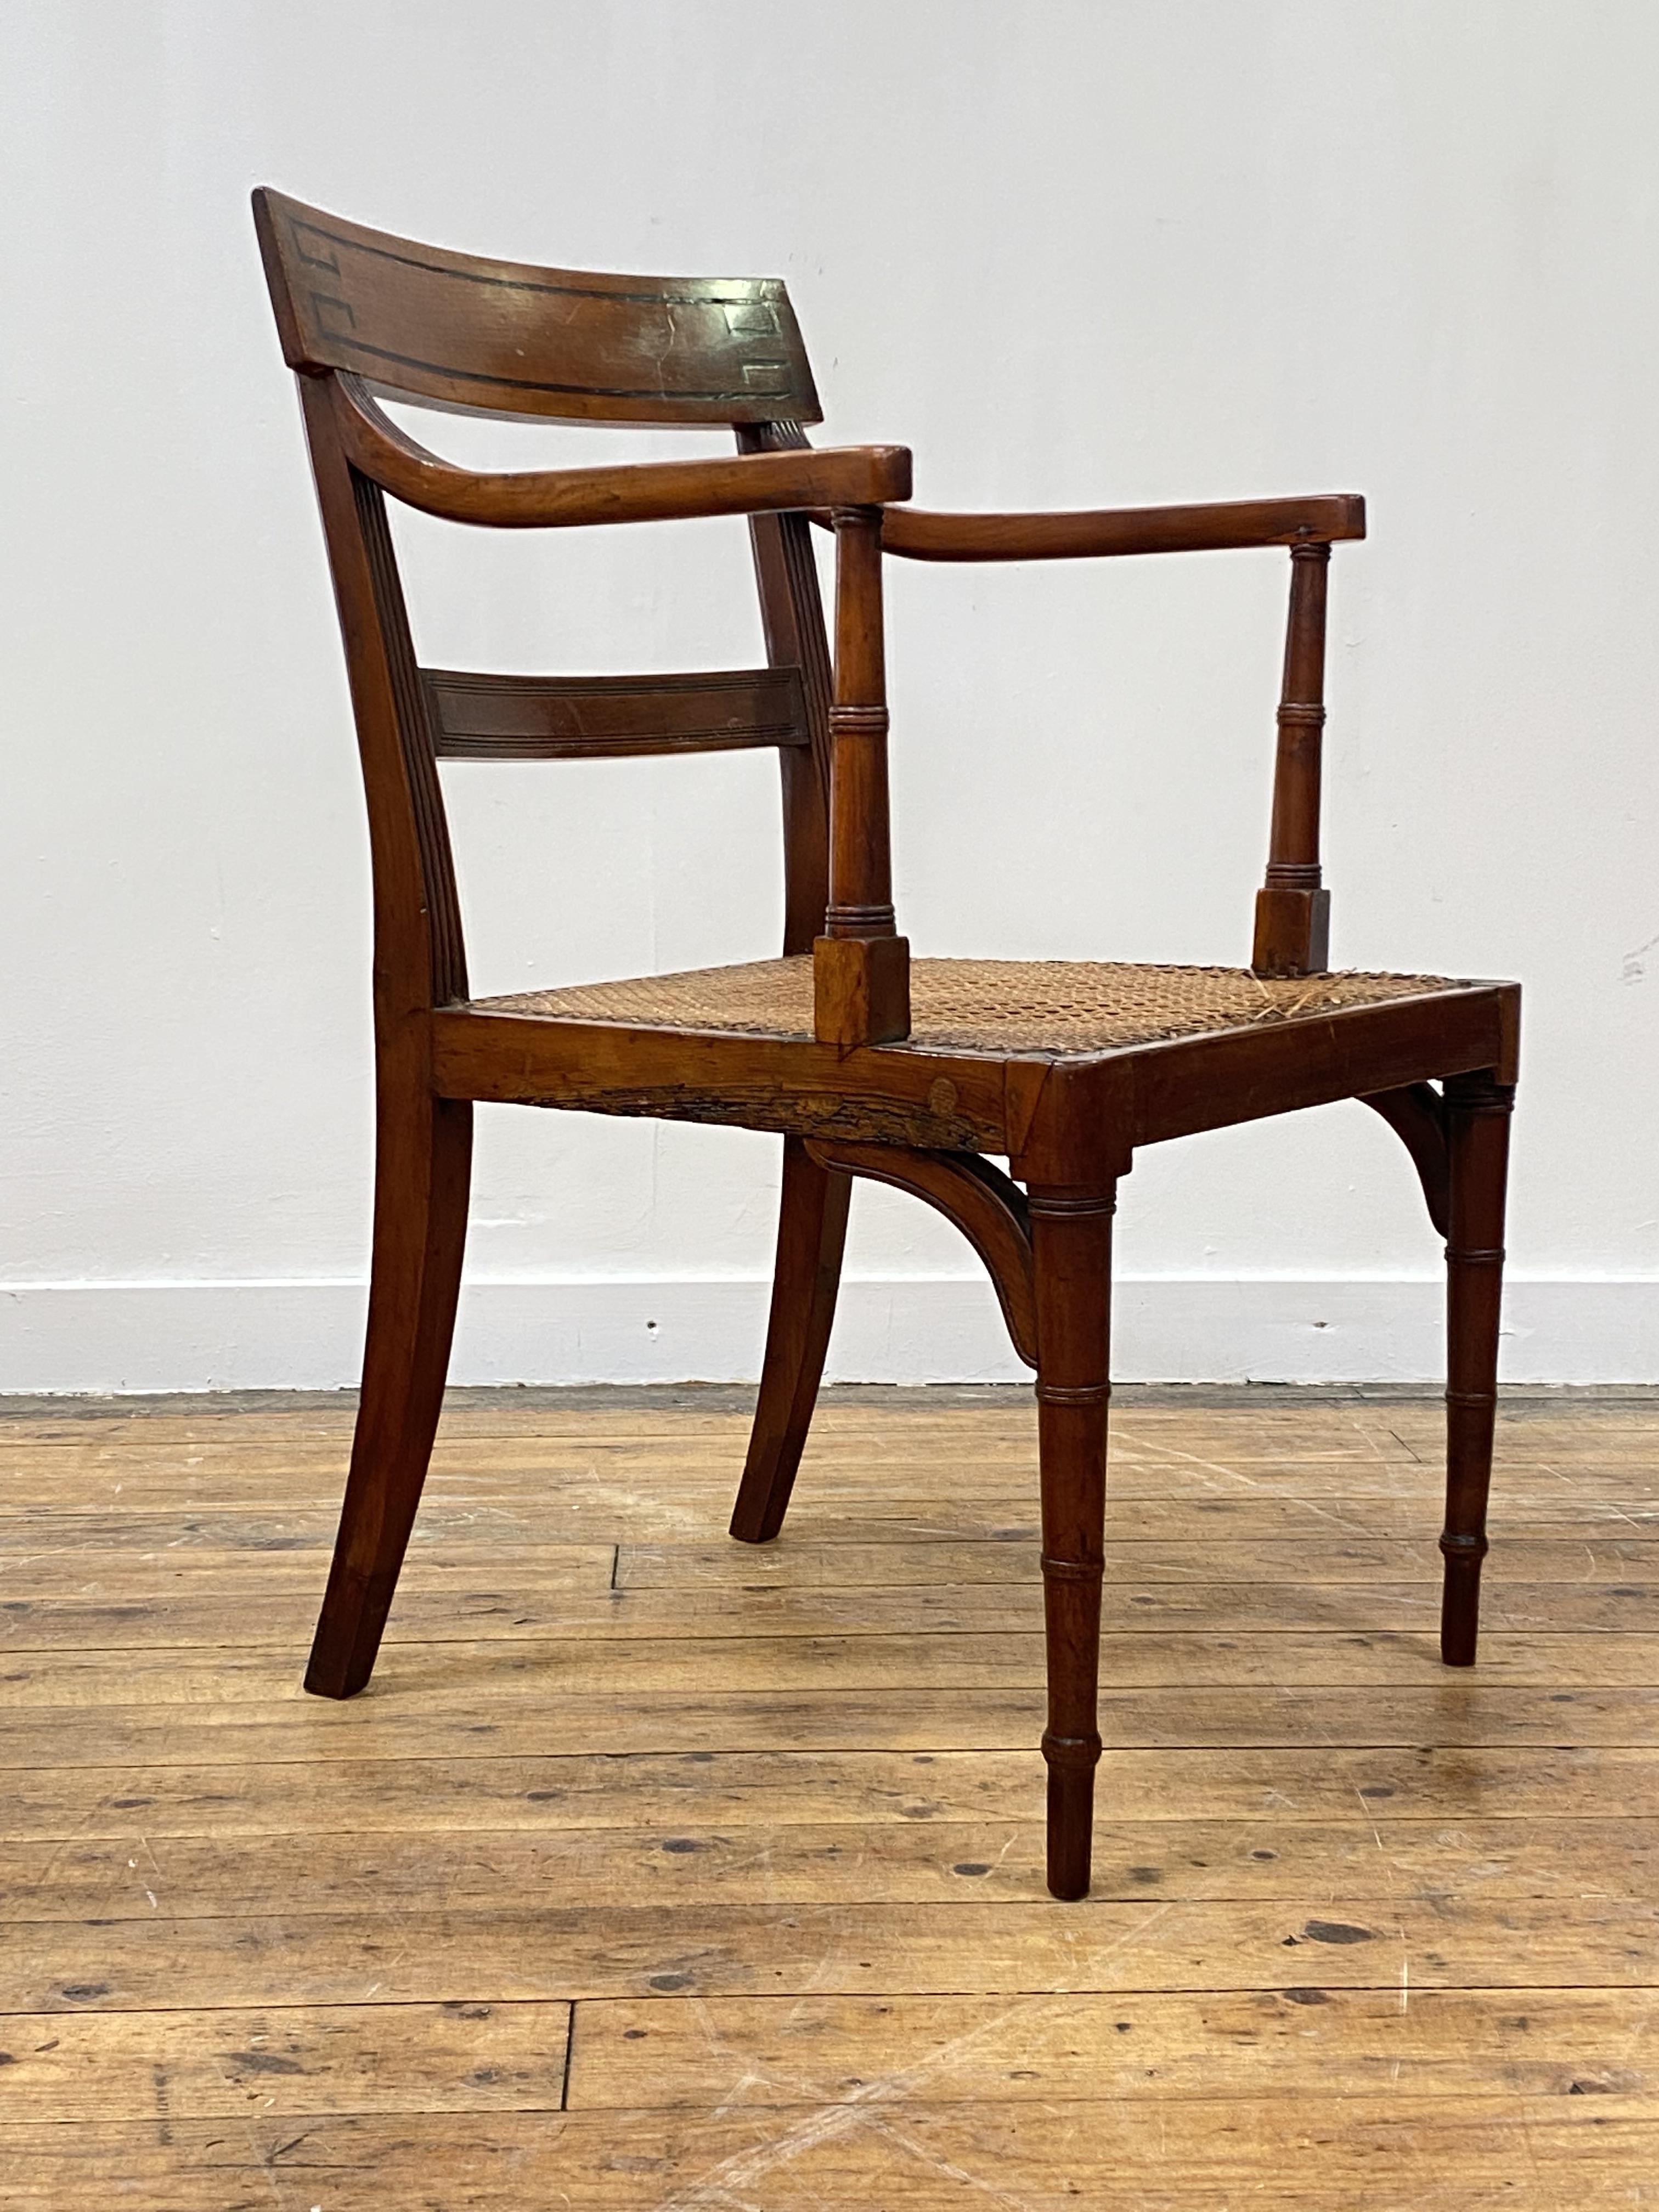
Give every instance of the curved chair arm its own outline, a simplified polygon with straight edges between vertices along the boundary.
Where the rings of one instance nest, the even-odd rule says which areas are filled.
[[[340,373],[331,377],[333,410],[343,451],[353,467],[400,501],[441,519],[490,527],[542,528],[744,514],[818,507],[873,508],[910,496],[911,457],[907,447],[882,446],[797,451],[714,459],[610,465],[561,471],[472,472],[444,460],[408,437],[381,410],[356,377]]]
[[[1292,573],[1266,879],[1256,902],[1252,965],[1257,974],[1280,976],[1322,972],[1328,965],[1328,898],[1318,860],[1327,569],[1332,543],[1365,536],[1365,502],[1358,495],[1338,494],[1284,499],[1150,508],[1015,514],[948,514],[910,508],[882,510],[882,550],[912,558],[947,562],[1016,561],[1105,556],[1274,546],[1289,549]]]
[[[1364,502],[1360,495],[1339,494],[1282,499],[1131,509],[1020,514],[948,514],[911,508],[884,519],[883,550],[907,557],[944,562],[1015,561],[1107,556],[1333,542],[1365,535]]]

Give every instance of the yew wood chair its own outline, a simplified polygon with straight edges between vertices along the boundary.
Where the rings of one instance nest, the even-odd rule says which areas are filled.
[[[959,516],[909,509],[910,454],[896,446],[809,450],[804,429],[822,414],[782,283],[577,273],[470,258],[388,236],[261,191],[255,215],[285,358],[297,376],[349,667],[373,848],[378,1132],[372,1278],[362,1393],[343,1516],[306,1686],[346,1698],[369,1680],[419,1499],[441,1407],[462,1265],[474,1100],[738,1125],[783,1135],[781,1211],[763,1382],[731,1534],[759,1543],[780,1531],[816,1398],[836,1302],[852,1181],[863,1176],[908,1190],[954,1222],[988,1268],[1015,1349],[1036,1370],[1048,1674],[1048,1887],[1068,1899],[1089,1887],[1107,1440],[1111,1235],[1115,1187],[1140,1146],[1334,1100],[1363,1099],[1404,1139],[1447,1252],[1449,1279],[1448,1464],[1441,1651],[1453,1667],[1473,1662],[1492,1440],[1508,1133],[1520,994],[1510,983],[1328,971],[1328,903],[1318,860],[1323,640],[1330,547],[1364,534],[1363,501],[1340,495],[1126,511]],[[1249,968],[917,958],[896,928],[890,878],[881,558],[1027,561],[1269,546],[1289,550],[1289,619],[1267,862]],[[476,1000],[470,995],[438,766],[442,760],[592,758],[774,746],[781,760],[786,889],[781,958],[708,970]],[[767,666],[647,678],[477,673],[416,665],[387,524],[386,498],[459,523],[522,530],[737,514],[749,517]],[[508,418],[730,427],[736,457],[532,472],[473,473],[425,451],[383,413],[376,397]],[[834,530],[836,559],[832,659],[811,544],[813,524]]]

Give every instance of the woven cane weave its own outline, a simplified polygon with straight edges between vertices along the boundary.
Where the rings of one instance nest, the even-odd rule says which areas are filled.
[[[1222,1030],[1234,1030],[1456,988],[1441,977],[1340,972],[1284,981],[1259,979],[1248,969],[1091,963],[920,959],[911,968],[912,1045],[977,1053],[1079,1054]],[[813,1034],[812,962],[803,957],[474,1000],[479,1011],[644,1027],[661,1027],[810,1040]]]

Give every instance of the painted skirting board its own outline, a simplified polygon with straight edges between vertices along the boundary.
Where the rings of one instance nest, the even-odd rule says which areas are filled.
[[[365,1307],[364,1285],[349,1281],[250,1279],[0,1285],[0,1392],[122,1392],[347,1386],[356,1381]],[[1442,1372],[1443,1288],[1434,1279],[1120,1278],[1115,1310],[1114,1370],[1123,1381],[1425,1382]],[[465,1287],[451,1380],[467,1384],[753,1380],[763,1341],[768,1285],[759,1279],[473,1281]],[[849,1279],[844,1285],[829,1363],[832,1379],[903,1382],[1015,1380],[1026,1374],[1008,1349],[991,1292],[983,1281],[951,1278]],[[1509,1382],[1583,1383],[1659,1382],[1659,1279],[1519,1279],[1508,1285],[1501,1373]]]

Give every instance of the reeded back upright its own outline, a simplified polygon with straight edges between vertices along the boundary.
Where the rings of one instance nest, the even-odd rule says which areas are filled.
[[[385,234],[264,189],[254,196],[255,218],[288,364],[300,372],[349,371],[386,394],[438,407],[533,418],[720,424],[820,421],[821,412],[798,325],[781,282],[649,277],[568,271],[462,255]]]

